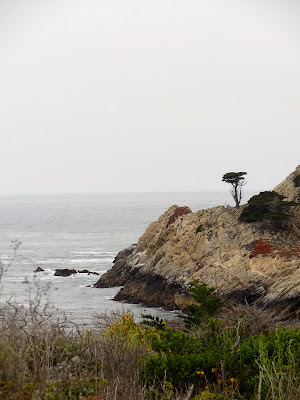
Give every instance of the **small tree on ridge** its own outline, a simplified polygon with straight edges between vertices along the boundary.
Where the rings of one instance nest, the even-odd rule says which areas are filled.
[[[231,184],[232,187],[230,191],[234,200],[236,204],[236,208],[239,208],[241,200],[243,196],[242,188],[246,183],[244,176],[245,175],[247,175],[247,172],[229,172],[225,174],[224,173],[222,180],[223,181],[227,183]]]

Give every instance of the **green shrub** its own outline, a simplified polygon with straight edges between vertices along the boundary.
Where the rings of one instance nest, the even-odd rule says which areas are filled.
[[[164,353],[168,354],[173,353],[180,355],[188,354],[196,352],[200,350],[199,341],[197,338],[190,335],[188,335],[181,331],[175,331],[170,328],[168,328],[158,334],[151,336],[150,340],[151,346],[153,350],[159,353]]]
[[[166,321],[162,319],[157,316],[155,317],[150,314],[143,314],[141,315],[143,319],[142,322],[142,324],[159,330],[162,330],[166,328]]]
[[[290,207],[298,205],[297,203],[284,200],[286,197],[277,193],[273,191],[266,191],[252,197],[248,202],[248,204],[242,211],[239,218],[241,221],[250,223],[253,222],[270,221],[275,225],[280,226],[282,222],[287,221],[290,216],[288,212]]]
[[[237,351],[237,359],[244,368],[241,372],[241,385],[243,390],[249,393],[254,393],[257,389],[260,370],[264,375],[264,380],[262,386],[262,391],[266,394],[271,383],[275,387],[277,379],[277,385],[280,385],[279,376],[282,382],[283,375],[287,376],[287,372],[292,372],[295,376],[299,376],[300,372],[300,367],[299,363],[300,355],[300,329],[295,329],[291,330],[284,328],[278,329],[267,335],[260,335],[256,337],[251,336],[240,345]],[[300,386],[300,378],[298,378],[298,383]]]
[[[190,330],[196,327],[201,323],[206,320],[210,317],[214,315],[218,309],[220,305],[220,298],[216,297],[212,297],[212,293],[216,290],[212,287],[208,287],[205,283],[199,285],[197,280],[193,280],[195,281],[190,282],[190,286],[188,290],[191,294],[194,299],[198,304],[188,304],[186,307],[187,311],[183,314],[177,316],[183,319],[186,329]]]
[[[189,333],[181,332],[179,337],[178,333],[170,330],[167,338],[164,331],[159,342],[152,341],[152,349],[158,349],[157,343],[159,343],[159,353],[151,356],[146,360],[145,372],[146,380],[150,383],[156,380],[160,382],[166,379],[174,384],[178,390],[182,390],[188,385],[194,384],[203,389],[208,383],[215,384],[218,380],[218,371],[225,367],[230,376],[236,375],[236,365],[233,350],[233,343],[230,331],[228,333],[212,336],[208,344],[203,346],[197,336],[193,336]]]

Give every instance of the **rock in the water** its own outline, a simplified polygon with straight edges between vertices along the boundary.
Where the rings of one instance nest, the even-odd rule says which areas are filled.
[[[73,269],[56,269],[54,275],[55,276],[67,277],[77,273],[77,271]]]
[[[54,275],[56,276],[60,276],[67,277],[78,273],[91,275],[91,274],[95,275],[99,275],[99,273],[90,271],[86,269],[82,270],[77,270],[79,271],[72,269],[56,269]]]
[[[83,269],[85,270],[79,270],[76,272],[81,273],[85,273],[89,275],[93,274],[94,275],[99,275],[99,273],[87,270],[88,269]]]
[[[35,273],[40,272],[44,272],[44,269],[40,267],[39,267],[33,272]]]

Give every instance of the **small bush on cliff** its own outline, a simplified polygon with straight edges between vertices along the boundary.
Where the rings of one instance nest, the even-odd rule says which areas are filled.
[[[205,283],[199,285],[197,280],[193,280],[195,281],[190,282],[190,287],[188,290],[191,294],[194,299],[199,304],[189,304],[186,306],[187,312],[178,316],[183,319],[186,329],[190,330],[200,325],[201,323],[214,315],[218,309],[220,305],[220,298],[212,296],[212,293],[216,290],[212,287],[208,287]]]
[[[298,204],[290,201],[285,201],[286,197],[276,192],[272,191],[264,191],[259,194],[254,196],[248,201],[248,205],[243,210],[239,218],[241,221],[250,223],[253,222],[258,222],[267,221],[271,223],[273,227],[282,227],[287,220],[288,220],[290,216],[289,212],[289,208]]]
[[[196,234],[202,232],[204,229],[203,225],[201,223],[196,229]]]

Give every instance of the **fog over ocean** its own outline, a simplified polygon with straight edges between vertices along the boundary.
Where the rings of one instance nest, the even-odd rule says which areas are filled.
[[[103,311],[130,310],[136,315],[147,312],[167,318],[175,314],[158,309],[147,309],[139,305],[129,305],[111,300],[120,288],[96,289],[91,286],[100,278],[95,275],[79,274],[68,277],[54,277],[55,268],[66,268],[79,270],[86,269],[102,274],[109,269],[116,254],[121,250],[138,241],[150,222],[154,221],[173,204],[189,206],[193,211],[218,205],[234,204],[229,191],[217,192],[140,193],[82,194],[0,196],[0,249],[2,261],[5,267],[13,254],[12,241],[21,241],[17,254],[10,267],[3,275],[1,285],[1,303],[10,298],[20,304],[28,304],[30,296],[34,296],[35,286],[44,287],[53,305],[66,312],[67,316],[82,327],[91,325],[95,314]],[[245,192],[244,203],[255,193]],[[44,268],[45,272],[34,274],[36,267]]]

